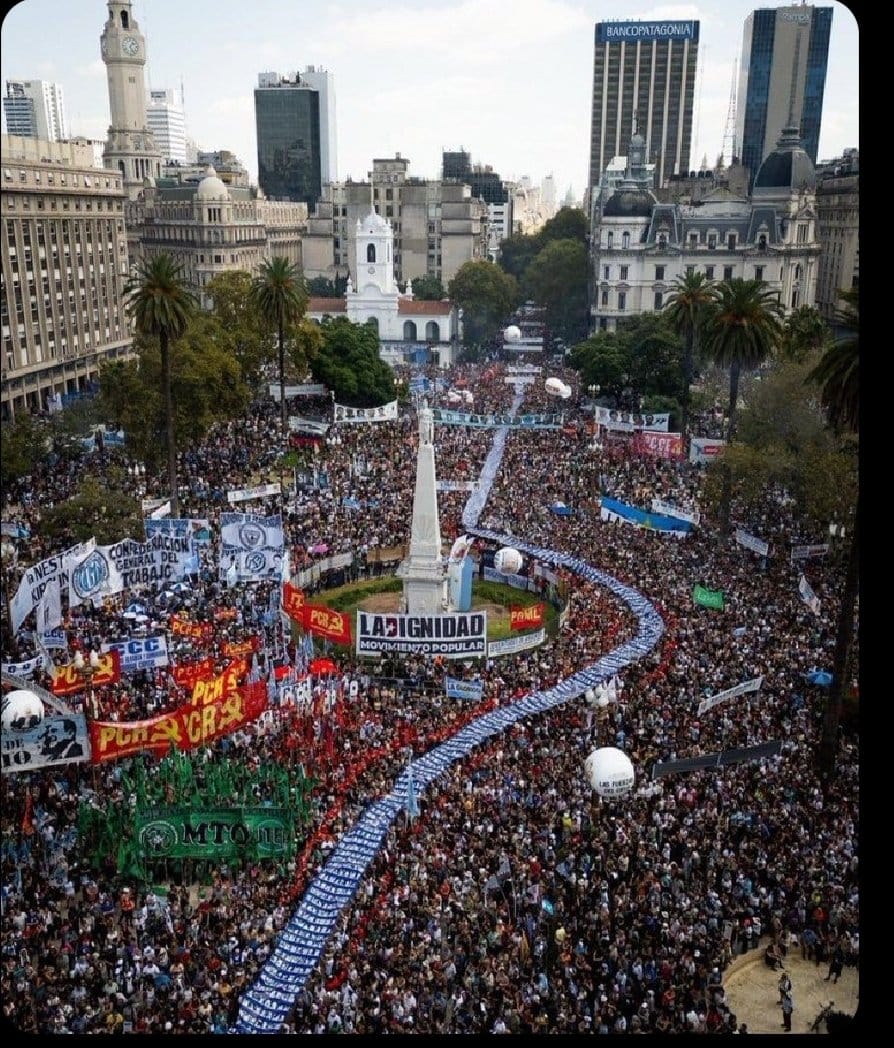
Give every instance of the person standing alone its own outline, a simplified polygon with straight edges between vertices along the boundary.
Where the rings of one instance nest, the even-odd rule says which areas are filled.
[[[788,1032],[792,1030],[791,1019],[793,1011],[793,999],[791,991],[789,991],[783,995],[782,1004],[783,1021],[782,1026]]]

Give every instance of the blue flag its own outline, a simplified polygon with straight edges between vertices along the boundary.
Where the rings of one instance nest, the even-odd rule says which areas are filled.
[[[410,767],[405,804],[405,809],[411,821],[419,815],[419,808],[416,796],[415,785],[412,772],[412,767]]]

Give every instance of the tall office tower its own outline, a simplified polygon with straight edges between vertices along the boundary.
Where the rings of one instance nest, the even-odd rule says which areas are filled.
[[[322,178],[323,183],[337,181],[336,106],[334,76],[321,67],[307,66],[302,76],[303,80],[319,93],[320,139],[320,154]]]
[[[101,36],[101,54],[107,69],[111,121],[104,158],[106,167],[119,169],[123,175],[124,186],[128,199],[134,200],[143,188],[145,179],[159,177],[162,159],[156,148],[153,136],[147,125],[144,68],[146,57],[145,40],[131,12],[131,0],[108,0],[108,18]]]
[[[310,211],[322,194],[322,155],[321,142],[320,91],[316,89],[297,72],[293,74],[294,79],[267,72],[259,74],[259,83],[254,92],[258,154],[258,180],[260,188],[269,199],[306,202]]]
[[[749,169],[753,180],[762,161],[775,147],[782,130],[790,126],[798,127],[805,152],[816,164],[833,7],[792,6],[757,9],[745,19],[737,99],[736,139],[743,165]]]
[[[632,135],[637,132],[644,137],[647,162],[656,164],[656,184],[662,184],[672,175],[688,171],[692,138],[693,108],[700,22],[694,21],[639,22],[596,22],[589,183],[590,190],[599,185],[602,172],[614,156],[624,155]]]
[[[182,104],[176,100],[174,91],[170,89],[150,89],[146,113],[147,126],[153,134],[157,148],[165,162],[186,163],[185,113]]]
[[[7,80],[6,85],[7,93],[3,103],[8,133],[12,135],[35,138],[47,141],[61,141],[68,138],[69,134],[64,104],[64,94],[61,85],[43,80]]]

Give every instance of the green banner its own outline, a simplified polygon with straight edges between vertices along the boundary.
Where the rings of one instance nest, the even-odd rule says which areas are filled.
[[[236,808],[206,808],[167,807],[146,809],[137,813],[135,823],[137,846],[141,859],[174,859],[191,858],[211,860],[239,857],[253,859],[289,856],[294,849],[294,817],[286,809],[270,807]]]
[[[699,585],[695,585],[693,592],[693,598],[695,603],[705,607],[722,610],[724,607],[724,596],[722,591],[716,591],[708,589]]]

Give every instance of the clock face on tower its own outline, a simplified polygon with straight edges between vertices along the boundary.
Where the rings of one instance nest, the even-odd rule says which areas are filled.
[[[127,36],[123,38],[122,47],[122,51],[129,56],[133,57],[139,52],[139,42],[136,37]]]

